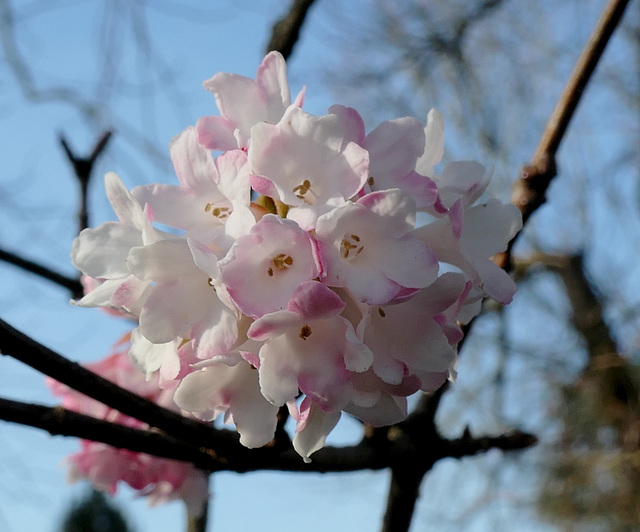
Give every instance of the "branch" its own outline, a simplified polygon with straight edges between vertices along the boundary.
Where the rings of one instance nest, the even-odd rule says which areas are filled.
[[[556,154],[570,122],[596,67],[613,32],[619,23],[630,0],[610,0],[605,8],[577,62],[549,120],[530,164],[522,167],[520,179],[516,182],[511,200],[521,211],[524,225],[532,214],[546,201],[546,192],[553,178],[557,175]],[[521,232],[512,239],[506,252],[499,254],[495,262],[508,271],[511,269],[511,251]]]
[[[510,451],[526,449],[537,444],[539,440],[535,435],[518,430],[511,431],[498,436],[478,437],[472,437],[468,429],[466,429],[462,437],[447,442],[446,455],[442,457],[460,458],[471,456],[488,451],[492,449],[499,449],[505,451]]]
[[[548,122],[530,165],[523,167],[520,180],[515,185],[512,201],[522,212],[524,226],[534,211],[546,201],[545,194],[557,171],[555,158],[557,151],[588,82],[614,30],[620,21],[629,0],[610,0],[590,37]],[[419,471],[410,462],[393,468],[387,508],[382,528],[383,532],[408,531],[423,475],[429,470]],[[404,422],[425,427],[432,431],[435,426],[434,417],[447,388],[443,387],[436,392],[422,397],[416,411]],[[527,446],[535,443],[535,437],[531,435],[520,438],[517,434],[504,440],[474,440],[474,445],[459,440],[451,442],[454,448],[458,446],[463,455],[474,454],[473,449],[485,450],[481,445],[515,445],[519,442]],[[511,270],[511,251],[521,231],[509,244],[506,252],[497,255],[494,259],[498,265],[507,271]],[[466,327],[465,338],[471,328],[472,322]]]
[[[78,216],[79,224],[79,232],[89,226],[88,215],[87,192],[94,165],[97,159],[103,152],[112,134],[111,132],[105,132],[98,141],[89,156],[85,158],[77,156],[73,153],[64,136],[60,135],[60,141],[65,152],[74,169],[74,173],[80,185],[81,196]],[[6,262],[57,284],[70,291],[73,298],[80,298],[84,293],[83,287],[78,278],[72,278],[58,273],[36,262],[23,258],[16,254],[0,249],[0,260]]]
[[[168,459],[178,459],[192,463],[197,467],[205,470],[220,467],[216,457],[203,448],[199,448],[162,433],[132,428],[102,420],[68,410],[60,406],[52,407],[35,404],[29,404],[0,398],[0,419],[45,430],[53,436],[60,435],[80,438],[86,440],[102,442],[112,446]]]
[[[16,359],[44,374],[106,405],[184,441],[215,450],[222,458],[236,446],[236,438],[205,424],[184,417],[124,389],[97,375],[76,363],[70,361],[15,329],[0,319],[0,352]]]
[[[78,298],[83,296],[83,286],[77,278],[72,278],[56,272],[38,263],[21,257],[13,253],[0,249],[0,260],[18,267],[30,273],[32,273],[52,282],[57,284],[70,291],[73,298]]]
[[[408,458],[406,440],[401,438],[389,439],[384,443],[380,441],[374,445],[366,439],[357,445],[344,447],[326,447],[314,454],[312,462],[307,465],[291,447],[281,452],[273,448],[249,449],[238,445],[238,454],[232,462],[223,461],[211,450],[156,431],[136,429],[102,420],[68,410],[60,406],[54,407],[0,399],[0,419],[45,430],[52,435],[59,435],[100,442],[116,447],[144,453],[163,458],[193,463],[197,468],[209,471],[231,471],[242,473],[259,470],[272,470],[294,472],[349,472],[367,469],[380,470],[409,459],[413,464],[412,471],[428,470],[436,461],[446,457],[460,458],[497,448],[504,450],[519,450],[535,444],[535,437],[518,431],[495,437],[472,438],[468,431],[459,439],[449,440],[437,436],[421,449],[414,449]]]
[[[78,214],[79,226],[78,233],[89,226],[87,197],[88,187],[96,160],[103,152],[107,145],[112,134],[112,131],[106,131],[96,143],[91,153],[88,157],[81,157],[74,154],[64,136],[60,134],[59,140],[69,160],[73,167],[75,176],[79,182],[81,192],[79,212]]]
[[[271,38],[267,46],[267,52],[272,51],[279,51],[287,60],[291,54],[294,46],[299,39],[300,31],[306,18],[308,12],[315,0],[293,0],[288,13],[281,19],[273,25]]]

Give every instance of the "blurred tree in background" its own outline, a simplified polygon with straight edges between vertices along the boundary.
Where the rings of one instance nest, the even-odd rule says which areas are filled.
[[[108,500],[106,495],[98,491],[92,489],[87,491],[83,498],[73,503],[69,510],[67,515],[63,517],[63,522],[60,528],[60,532],[133,532],[122,513]]]

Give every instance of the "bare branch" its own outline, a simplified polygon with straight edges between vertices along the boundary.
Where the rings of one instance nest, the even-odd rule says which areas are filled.
[[[516,182],[511,200],[521,211],[524,223],[546,200],[546,192],[553,178],[557,175],[556,154],[575,111],[585,92],[586,87],[596,67],[613,32],[619,23],[630,0],[610,0],[605,8],[580,56],[548,122],[531,162],[521,170],[520,179]],[[511,250],[522,231],[513,238],[508,250],[497,257],[496,262],[505,269],[510,270]]]
[[[556,174],[556,164],[555,157],[560,143],[587,84],[603,52],[627,5],[629,0],[610,0],[595,28],[576,65],[543,134],[531,164],[524,168],[512,196],[512,202],[521,210],[524,224],[537,208],[545,202],[546,190]],[[408,530],[423,476],[428,470],[421,471],[409,462],[400,467],[393,467],[387,508],[382,528],[383,532]],[[536,442],[535,436],[522,433],[515,433],[491,439],[461,439],[450,442],[464,456],[485,450],[484,444],[500,448],[500,445],[528,447]],[[406,420],[405,425],[417,424],[431,430],[435,427],[434,418],[443,395],[447,388],[443,386],[440,390],[433,394],[423,396],[416,411]],[[511,268],[511,249],[519,235],[515,235],[506,252],[496,256],[496,263],[509,272]],[[465,338],[471,327],[470,323],[465,332]]]
[[[438,436],[407,452],[407,439],[395,437],[373,444],[367,439],[355,446],[339,447],[326,447],[314,454],[311,464],[306,464],[291,447],[281,450],[269,446],[258,449],[246,449],[236,441],[237,448],[233,461],[229,462],[220,458],[215,452],[192,441],[188,442],[157,431],[135,429],[77,413],[63,408],[17,402],[0,398],[0,419],[46,430],[51,434],[75,437],[164,458],[189,462],[201,469],[212,472],[225,470],[241,473],[260,470],[271,470],[295,472],[349,472],[367,469],[378,470],[409,461],[412,465],[409,471],[427,471],[439,459],[447,457],[458,458],[475,454],[494,448],[505,450],[520,450],[536,443],[535,437],[518,431],[495,437],[473,438],[468,432],[456,440],[447,440]]]
[[[40,372],[108,406],[166,432],[175,437],[199,446],[215,449],[218,454],[223,456],[231,450],[236,442],[236,438],[232,436],[227,437],[222,431],[217,431],[212,427],[184,417],[124,389],[97,375],[76,363],[70,361],[15,329],[0,319],[0,350],[2,354],[10,356],[26,364]]]
[[[96,161],[105,149],[112,134],[112,131],[106,131],[96,143],[91,153],[88,157],[81,157],[74,154],[64,136],[60,134],[60,142],[74,170],[74,174],[80,186],[80,205],[78,215],[78,220],[79,224],[78,233],[89,226],[89,219],[87,197],[89,184]]]
[[[162,458],[177,459],[190,462],[201,469],[216,468],[218,464],[216,457],[205,450],[158,432],[133,428],[98,419],[69,410],[59,406],[51,407],[35,404],[29,404],[0,398],[0,419],[45,430],[53,436],[58,435],[76,437],[92,441],[98,441],[115,447],[148,454]]]
[[[315,0],[293,0],[288,13],[281,19],[273,25],[271,38],[267,46],[267,52],[272,51],[278,51],[287,59],[291,54],[294,47],[299,38],[300,32],[310,8],[313,4]]]
[[[18,267],[28,272],[36,275],[57,284],[70,291],[73,298],[78,298],[83,296],[83,286],[77,278],[69,277],[54,271],[49,268],[30,260],[24,258],[14,253],[0,249],[0,260]]]

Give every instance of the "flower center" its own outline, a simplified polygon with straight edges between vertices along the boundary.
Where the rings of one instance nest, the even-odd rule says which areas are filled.
[[[230,208],[226,207],[214,207],[214,203],[207,203],[204,210],[208,213],[211,213],[212,215],[220,220],[223,220],[229,216],[230,212]]]
[[[352,234],[343,238],[340,245],[340,251],[343,259],[350,260],[358,256],[363,250],[364,246],[360,244],[360,236]]]
[[[299,335],[301,339],[306,341],[306,340],[312,333],[310,326],[305,324],[301,329]]]
[[[293,188],[292,190],[295,194],[297,198],[310,205],[314,205],[317,199],[317,195],[311,187],[311,182],[306,178],[301,184]]]
[[[272,263],[276,270],[284,271],[288,269],[293,263],[293,258],[289,255],[282,253],[272,258]],[[268,274],[271,278],[274,274],[274,269],[270,266],[267,271]]]

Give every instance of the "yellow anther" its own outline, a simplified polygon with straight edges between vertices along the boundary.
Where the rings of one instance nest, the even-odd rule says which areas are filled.
[[[340,249],[343,260],[344,259],[354,258],[360,254],[364,248],[363,244],[359,246],[360,238],[358,235],[352,234],[347,237],[343,238],[340,245]]]
[[[314,197],[315,195],[311,189],[311,182],[306,178],[301,184],[293,188],[292,192],[296,193],[296,197],[301,200],[308,204],[313,204],[308,197],[307,199],[307,195],[310,191]]]
[[[282,253],[273,258],[273,263],[275,267],[281,270],[285,270],[293,264],[293,260],[291,256]]]
[[[226,207],[214,207],[214,203],[207,203],[204,210],[208,213],[210,212],[215,218],[223,219],[229,216],[230,208]]]

